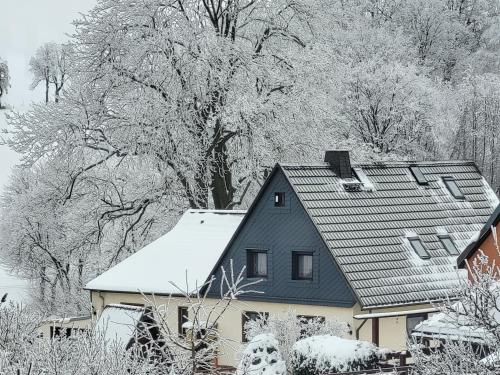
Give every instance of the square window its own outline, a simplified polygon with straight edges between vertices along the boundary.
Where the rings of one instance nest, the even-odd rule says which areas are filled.
[[[420,239],[421,238],[415,237],[408,238],[408,239],[413,249],[420,258],[425,259],[429,259],[430,257],[429,253],[428,253]]]
[[[459,255],[459,252],[454,243],[450,237],[451,236],[438,236],[440,240],[447,252],[451,255]]]
[[[247,277],[251,278],[256,277],[267,277],[267,251],[263,250],[255,250],[247,250]]]
[[[465,199],[464,195],[458,186],[454,178],[452,177],[442,177],[443,181],[445,185],[454,198],[459,199]]]
[[[292,280],[313,280],[313,254],[310,252],[292,252]]]
[[[406,328],[408,337],[410,337],[412,332],[417,325],[424,321],[428,319],[428,315],[426,314],[415,314],[411,315],[406,316]]]
[[[285,205],[285,193],[283,192],[275,192],[274,195],[274,206],[277,207],[284,207]]]
[[[246,336],[245,327],[246,323],[250,321],[264,320],[265,322],[268,318],[270,313],[265,312],[245,311],[242,315],[242,342],[248,342],[248,337]]]

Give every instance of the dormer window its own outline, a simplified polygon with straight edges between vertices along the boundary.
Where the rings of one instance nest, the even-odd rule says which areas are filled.
[[[449,191],[453,196],[456,199],[465,199],[464,195],[458,186],[454,178],[449,176],[446,176],[442,178],[442,179],[445,185]]]
[[[285,193],[283,192],[275,192],[274,195],[274,206],[277,207],[284,207],[285,205]]]
[[[456,246],[449,235],[440,235],[438,236],[446,251],[451,255],[459,255],[459,252]]]
[[[428,253],[419,237],[408,237],[408,240],[413,249],[418,256],[422,259],[429,259],[430,257],[429,253]]]
[[[429,182],[422,172],[419,167],[413,166],[409,168],[412,174],[419,185],[427,185],[430,183]]]

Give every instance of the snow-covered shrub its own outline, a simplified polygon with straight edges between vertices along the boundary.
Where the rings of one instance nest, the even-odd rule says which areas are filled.
[[[292,357],[292,361],[293,371],[295,375],[310,375],[330,373],[369,369],[376,364],[380,356],[378,348],[372,343],[363,341],[351,340],[329,335],[321,335],[304,338],[300,340],[293,346]]]
[[[279,350],[286,364],[287,369],[291,370],[291,354],[293,345],[302,338],[321,335],[345,336],[348,331],[348,327],[346,323],[333,320],[324,320],[322,317],[308,318],[297,316],[297,311],[289,309],[286,314],[272,314],[267,317],[262,316],[258,319],[249,321],[244,326],[246,337],[250,340],[256,336],[265,333],[270,333],[277,339]]]
[[[286,372],[286,367],[285,362],[282,358],[278,348],[279,344],[275,337],[269,333],[262,333],[264,334],[257,335],[250,341],[244,350],[239,364],[237,370],[237,375],[284,375]]]

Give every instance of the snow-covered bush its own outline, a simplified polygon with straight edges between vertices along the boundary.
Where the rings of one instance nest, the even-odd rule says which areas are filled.
[[[309,375],[330,373],[360,370],[373,368],[380,357],[380,351],[373,343],[362,341],[346,339],[334,336],[326,335],[321,335],[304,338],[300,340],[293,345],[292,358],[293,372],[297,375]]]
[[[244,326],[246,337],[250,340],[263,333],[268,333],[273,335],[278,341],[278,347],[282,357],[285,361],[287,369],[291,370],[291,354],[293,345],[302,338],[321,335],[345,336],[348,331],[348,324],[334,320],[326,320],[321,317],[312,317],[308,318],[297,316],[297,311],[289,309],[286,314],[272,314],[267,317],[262,316],[258,319],[249,321]]]
[[[282,375],[286,374],[286,366],[284,361],[282,358],[278,348],[279,344],[275,337],[269,333],[264,333],[253,337],[244,350],[239,364],[237,370],[237,375]]]

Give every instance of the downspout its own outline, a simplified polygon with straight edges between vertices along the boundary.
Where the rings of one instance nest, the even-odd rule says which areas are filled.
[[[359,333],[361,329],[367,321],[369,319],[363,319],[362,323],[356,328],[356,340],[359,340]]]
[[[99,297],[101,300],[101,314],[104,309],[105,305],[105,301],[101,291],[98,292]]]

